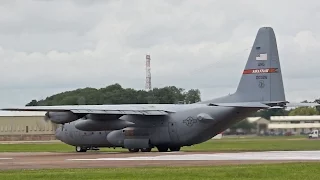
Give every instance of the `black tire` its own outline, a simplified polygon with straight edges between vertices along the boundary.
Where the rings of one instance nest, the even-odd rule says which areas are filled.
[[[167,152],[168,151],[168,147],[158,146],[157,148],[159,152]]]
[[[169,147],[170,151],[180,151],[180,148],[182,147],[170,147],[170,149]]]
[[[141,152],[151,152],[152,148],[141,148]]]
[[[138,152],[140,150],[137,148],[129,148],[129,150],[128,148],[129,152]]]
[[[75,148],[76,152],[86,152],[88,150],[85,148],[80,146],[76,146]]]

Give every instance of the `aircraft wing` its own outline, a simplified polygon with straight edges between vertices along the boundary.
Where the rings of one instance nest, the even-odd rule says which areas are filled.
[[[139,105],[141,106],[119,105],[78,105],[80,106],[75,105],[73,106],[32,106],[17,108],[4,108],[0,110],[11,111],[29,111],[60,112],[72,112],[76,114],[90,114],[123,115],[150,115],[148,116],[157,115],[168,115],[166,114],[173,112],[167,110],[154,107],[150,106],[145,106]]]

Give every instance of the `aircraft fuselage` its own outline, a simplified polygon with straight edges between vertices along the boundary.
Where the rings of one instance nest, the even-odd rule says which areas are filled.
[[[152,147],[157,146],[176,147],[189,146],[195,144],[201,143],[210,139],[229,127],[230,125],[242,120],[259,109],[255,108],[237,108],[231,107],[201,106],[203,107],[187,108],[166,116],[160,116],[156,117],[144,116],[126,115],[121,117],[122,120],[127,120],[136,124],[133,126],[122,129],[109,131],[82,131],[76,128],[75,125],[81,119],[68,123],[64,124],[63,128],[59,127],[56,132],[56,137],[64,143],[75,146],[90,147],[119,147],[130,148],[130,142],[136,145],[141,143],[141,148],[145,148],[146,143]]]

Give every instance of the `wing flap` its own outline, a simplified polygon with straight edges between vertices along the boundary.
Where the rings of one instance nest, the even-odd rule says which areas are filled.
[[[121,115],[156,115],[165,115],[169,114],[165,111],[161,110],[100,110],[82,109],[74,109],[69,111],[79,114],[104,114]]]

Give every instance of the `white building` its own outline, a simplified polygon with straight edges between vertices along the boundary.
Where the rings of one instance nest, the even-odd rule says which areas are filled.
[[[44,116],[45,112],[10,112],[2,111],[4,112],[0,112],[0,135],[13,135],[34,134],[53,134],[54,130],[55,130],[53,124],[49,121],[44,121]]]
[[[290,133],[297,134],[305,134],[311,132],[311,131],[316,129],[320,129],[320,115],[314,115],[312,116],[271,116],[270,119],[270,123],[268,124],[268,128],[270,132],[281,133],[292,132]]]

